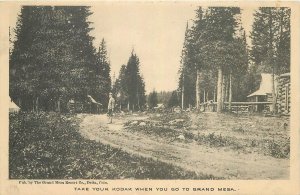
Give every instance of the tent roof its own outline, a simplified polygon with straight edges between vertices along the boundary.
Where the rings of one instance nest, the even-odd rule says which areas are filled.
[[[10,99],[9,109],[12,110],[20,110],[20,108]]]
[[[91,102],[97,104],[101,105],[101,103],[98,103],[92,96],[88,95],[87,96],[90,100]]]
[[[259,89],[253,93],[247,96],[247,97],[258,96],[262,96],[266,95],[270,93],[272,93],[272,74],[270,74],[262,73],[261,76],[261,81]],[[275,78],[275,90],[276,88],[276,84],[277,86],[276,80]]]

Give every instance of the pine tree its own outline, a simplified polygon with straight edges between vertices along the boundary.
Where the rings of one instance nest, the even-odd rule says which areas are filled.
[[[148,95],[148,105],[150,109],[151,109],[157,106],[158,102],[157,92],[154,90]]]
[[[279,35],[276,42],[277,42],[277,50],[276,69],[276,74],[281,74],[285,73],[290,72],[290,61],[291,53],[290,55],[291,49],[291,36],[290,25],[291,9],[289,8],[285,8],[281,7],[278,11],[277,15]]]
[[[216,76],[218,79],[218,103],[217,107],[219,113],[223,108],[223,104],[225,96],[225,87],[224,83],[227,83],[227,77],[223,79],[223,75],[229,75],[232,66],[232,61],[236,55],[234,47],[236,43],[234,37],[238,23],[236,16],[240,14],[240,9],[233,7],[211,7],[205,10],[200,7],[196,12],[196,19],[193,26],[191,44],[188,45],[188,49],[190,57],[190,63],[196,73],[196,105],[198,108],[201,100],[201,94],[203,94],[202,101],[206,101],[208,97],[206,96],[214,96]],[[218,74],[214,71],[218,69]]]
[[[194,49],[202,48],[201,47],[201,46],[203,43],[202,34],[203,36],[203,29],[202,29],[205,25],[205,21],[203,21],[203,11],[201,7],[200,6],[196,13],[197,14],[194,29],[194,40],[196,44],[195,43]],[[200,55],[196,55],[195,57],[195,61],[196,75],[196,90],[195,88],[196,94],[196,108],[198,109],[200,108],[201,96],[201,81],[203,73],[204,65]]]
[[[253,90],[247,78],[249,74],[249,63],[248,48],[246,40],[246,36],[245,31],[242,27],[239,33],[237,34],[241,34],[239,36],[235,37],[235,42],[232,49],[234,57],[232,61],[233,62],[230,71],[232,87],[231,86],[232,100],[235,101],[246,101],[246,98],[249,93],[250,90]],[[251,84],[254,84],[253,81]]]
[[[162,91],[158,93],[157,92],[158,102],[158,103],[162,103],[163,105],[167,106],[170,98],[173,92],[174,91]]]
[[[37,108],[39,97],[47,96],[51,98],[54,91],[53,88],[46,88],[50,83],[53,86],[57,87],[57,83],[52,81],[51,79],[57,79],[58,75],[53,67],[56,65],[57,61],[54,57],[54,49],[47,48],[53,46],[53,39],[56,35],[56,33],[50,33],[59,23],[51,17],[53,16],[51,7],[38,7],[24,6],[21,10],[16,29],[16,40],[14,43],[14,49],[12,52],[10,64],[10,93],[13,99],[17,100],[23,110],[33,110]]]
[[[186,27],[184,43],[181,56],[181,87],[181,108],[183,109],[185,108],[184,104],[185,96],[185,76],[186,72],[185,72],[187,68],[186,65],[187,67],[188,56],[187,49],[189,41],[188,39],[189,31],[188,22],[186,26]]]
[[[138,56],[132,51],[131,55],[128,61],[125,72],[125,77],[127,92],[128,98],[127,96],[128,105],[127,103],[128,110],[132,110],[134,110],[132,111],[144,109],[143,108],[146,102],[145,88],[145,84],[141,75],[140,74],[140,65]]]
[[[180,100],[182,109],[183,109],[187,106],[196,104],[195,103],[195,86],[196,82],[195,78],[195,66],[193,60],[194,51],[193,48],[193,37],[192,30],[188,28],[188,24],[187,22],[183,47],[180,62],[181,66],[179,70],[179,78],[178,89],[181,93]]]
[[[173,91],[171,96],[168,101],[168,107],[174,107],[179,105],[179,99],[176,91]]]
[[[72,88],[69,94],[75,96],[76,99],[83,101],[88,94],[97,95],[93,93],[97,90],[97,75],[96,52],[95,48],[93,46],[92,41],[95,39],[88,34],[92,30],[89,26],[89,23],[87,19],[91,13],[88,7],[80,6],[76,6],[74,7],[61,7],[66,10],[67,14],[71,16],[68,22],[70,28],[71,34],[69,42],[73,47],[73,51],[71,51],[73,56],[71,70],[75,71],[81,75],[70,75],[73,76],[71,81],[66,81],[67,83],[71,83]],[[68,79],[70,77],[64,77]]]
[[[126,106],[128,102],[128,91],[127,87],[126,72],[126,65],[122,65],[120,69],[119,75],[114,86],[114,89],[113,89],[115,97],[117,97],[117,101],[119,105],[120,110]]]
[[[20,102],[21,108],[27,110],[32,109],[37,110],[40,108],[47,110],[61,110],[60,106],[62,101],[65,104],[68,99],[73,98],[84,101],[88,93],[95,90],[94,82],[96,79],[96,61],[95,50],[92,44],[93,37],[89,35],[90,29],[87,17],[91,14],[88,7],[80,6],[69,7],[63,6],[23,6],[18,21],[16,29],[16,39],[12,53],[10,63],[10,94],[15,101]]]
[[[97,61],[98,67],[99,69],[97,74],[97,78],[99,82],[98,87],[99,85],[99,89],[97,92],[100,94],[96,96],[99,97],[99,100],[106,109],[108,102],[108,95],[111,90],[111,84],[110,69],[110,65],[109,61],[106,47],[106,43],[104,39],[101,40],[100,46],[98,50],[97,57]]]
[[[146,103],[146,95],[145,84],[144,79],[142,75],[139,75],[138,77],[138,81],[137,98],[137,105],[139,110],[144,110]]]
[[[251,33],[252,43],[252,48],[250,53],[252,58],[251,58],[259,72],[271,73],[273,82],[272,83],[272,108],[273,112],[276,112],[276,108],[275,79],[275,75],[277,75],[290,71],[290,15],[291,11],[290,8],[261,7],[254,13],[254,18],[253,29]]]
[[[234,68],[233,61],[236,57],[235,46],[236,46],[236,42],[234,38],[235,32],[237,26],[237,22],[235,18],[237,14],[241,14],[239,8],[214,8],[211,10],[211,14],[208,20],[210,29],[208,31],[212,35],[209,40],[213,43],[211,45],[215,51],[209,52],[215,56],[213,60],[211,55],[211,62],[213,63],[213,67],[217,68],[218,72],[218,91],[217,95],[218,99],[217,110],[218,112],[222,112],[223,108],[223,104],[225,95],[224,86],[225,82],[227,82],[227,77],[224,77],[224,75],[229,75],[232,67]]]

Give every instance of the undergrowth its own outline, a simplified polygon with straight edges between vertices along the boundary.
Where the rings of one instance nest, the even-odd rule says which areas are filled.
[[[73,115],[61,115],[57,113],[19,113],[17,114],[10,114],[9,137],[9,175],[10,179],[124,179],[128,178],[131,179],[220,179],[211,175],[197,174],[195,172],[187,171],[174,165],[154,160],[150,158],[146,158],[129,154],[121,149],[102,144],[98,142],[85,139],[78,133],[78,122]]]

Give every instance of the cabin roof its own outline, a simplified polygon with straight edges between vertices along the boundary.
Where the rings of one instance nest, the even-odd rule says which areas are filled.
[[[272,74],[262,73],[261,76],[261,81],[259,89],[253,93],[247,96],[247,97],[258,96],[264,96],[268,94],[272,93]],[[275,90],[276,88],[277,83],[276,80],[276,75],[275,77]]]

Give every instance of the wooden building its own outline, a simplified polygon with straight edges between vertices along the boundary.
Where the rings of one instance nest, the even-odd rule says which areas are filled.
[[[272,102],[272,74],[262,73],[261,76],[261,80],[259,89],[253,93],[247,96],[248,101],[251,102]],[[259,104],[257,105],[253,105],[252,107],[252,111],[260,112],[264,110],[268,110],[269,104]],[[275,77],[275,91],[277,87],[277,77]]]

